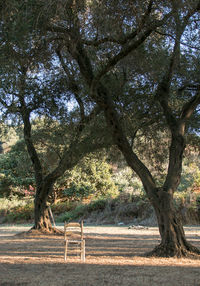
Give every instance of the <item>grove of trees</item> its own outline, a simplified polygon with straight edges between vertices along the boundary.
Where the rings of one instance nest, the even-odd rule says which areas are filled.
[[[97,1],[62,0],[56,1],[28,0],[0,2],[1,16],[0,32],[1,48],[1,66],[0,70],[1,84],[0,104],[2,108],[1,115],[2,120],[8,120],[16,124],[23,124],[23,131],[26,147],[34,169],[36,189],[35,202],[35,218],[34,229],[52,230],[47,207],[48,196],[52,193],[54,183],[68,170],[72,169],[87,154],[115,145],[121,151],[128,165],[139,177],[156,214],[161,238],[161,242],[150,254],[157,256],[186,256],[192,254],[200,254],[199,250],[193,246],[186,240],[181,220],[174,206],[173,196],[180,183],[182,168],[183,156],[187,143],[199,145],[199,125],[200,85],[199,31],[200,1],[188,0],[160,1],[156,0],[134,1],[107,0]],[[34,137],[34,120],[42,117],[47,118],[39,137]],[[52,161],[47,163],[38,151],[43,148],[52,154]]]

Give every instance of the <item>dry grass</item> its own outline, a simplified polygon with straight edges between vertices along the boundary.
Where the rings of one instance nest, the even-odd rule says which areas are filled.
[[[30,236],[23,234],[15,236],[16,233],[28,230],[28,227],[4,226],[0,227],[0,286],[13,285],[44,285],[51,286],[55,285],[80,286],[99,286],[110,285],[115,286],[144,285],[185,286],[187,285],[200,286],[200,260],[181,259],[148,258],[141,256],[146,252],[151,250],[160,241],[157,227],[142,230],[130,229],[126,227],[85,227],[86,245],[86,262],[83,264],[77,256],[71,256],[67,263],[64,262],[63,255],[63,236],[43,235],[36,234]],[[188,227],[185,228],[188,239],[196,246],[200,248],[200,227]]]

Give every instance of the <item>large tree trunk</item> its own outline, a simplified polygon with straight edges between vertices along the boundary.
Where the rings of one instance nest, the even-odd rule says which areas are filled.
[[[157,246],[156,246],[154,250],[147,254],[150,255],[164,257],[184,257],[191,256],[195,254],[200,254],[200,251],[186,240],[181,218],[174,206],[173,195],[168,192],[161,190],[163,189],[158,189],[157,194],[157,198],[152,201],[157,216],[159,229],[161,238],[161,243]]]
[[[164,188],[160,190],[156,189],[156,182],[148,169],[138,157],[136,153],[133,151],[125,132],[110,92],[108,88],[103,83],[101,79],[109,70],[113,66],[119,61],[119,55],[110,62],[110,66],[107,64],[95,78],[92,72],[92,65],[88,56],[80,42],[76,47],[76,52],[71,53],[79,64],[80,70],[87,83],[90,88],[90,95],[103,111],[114,142],[125,157],[127,163],[140,178],[142,182],[147,195],[154,207],[157,216],[161,239],[161,244],[154,249],[151,253],[151,255],[168,257],[173,256],[186,256],[190,254],[200,254],[200,251],[195,247],[189,244],[186,240],[181,220],[176,211],[173,204],[173,194],[180,182],[182,165],[182,157],[185,146],[184,133],[185,135],[185,124],[199,103],[199,95],[195,96],[183,106],[181,115],[178,119],[169,103],[170,90],[170,86],[173,75],[173,71],[176,55],[179,49],[181,33],[179,33],[177,37],[173,53],[172,58],[169,62],[169,66],[166,70],[166,73],[158,86],[155,98],[159,101],[162,107],[165,118],[172,136],[170,151],[168,171],[164,185]],[[122,53],[122,59],[128,54]],[[132,50],[136,48],[135,46]]]
[[[36,196],[35,200],[34,209],[34,229],[44,230],[45,229],[46,231],[50,231],[52,230],[52,226],[49,214],[48,207],[46,201],[45,199],[45,202],[42,198],[42,200]]]
[[[177,136],[172,136],[172,141],[170,151],[169,166],[166,180],[164,184],[164,188],[156,188],[156,184],[150,172],[137,156],[130,146],[126,137],[124,134],[120,124],[118,116],[108,95],[102,84],[99,89],[99,99],[98,103],[103,107],[109,128],[111,128],[114,141],[124,156],[128,165],[138,174],[142,182],[147,195],[151,202],[156,212],[161,239],[161,243],[150,253],[148,255],[164,257],[174,257],[191,256],[196,254],[200,254],[200,251],[189,243],[186,239],[181,219],[174,206],[173,197],[173,193],[178,186],[180,181],[181,174],[182,156],[185,145],[183,137],[178,134]]]
[[[49,213],[48,206],[47,202],[48,198],[52,191],[53,183],[49,184],[48,182],[44,182],[44,181],[38,186],[37,187],[36,194],[34,204],[34,225],[33,229],[42,230],[40,231],[49,232],[53,232],[55,231],[52,226]]]

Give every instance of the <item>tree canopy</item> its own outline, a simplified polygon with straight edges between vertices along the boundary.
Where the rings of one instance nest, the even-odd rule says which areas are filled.
[[[27,1],[8,1],[7,5],[0,5],[2,13],[1,30],[1,49],[8,58],[8,64],[2,58],[1,75],[2,84],[0,101],[5,114],[19,114],[24,126],[24,136],[28,151],[35,170],[38,192],[35,199],[43,197],[43,206],[55,180],[79,161],[85,154],[105,145],[106,139],[112,139],[124,156],[127,163],[140,178],[146,193],[156,212],[161,236],[161,244],[151,253],[163,256],[181,256],[193,252],[200,252],[186,241],[183,228],[173,204],[173,195],[180,183],[182,167],[183,153],[188,139],[196,137],[199,120],[200,89],[199,74],[199,21],[200,1],[162,1],[156,0],[142,1],[103,1],[35,1]],[[56,119],[66,124],[70,140],[61,151],[62,155],[58,164],[49,174],[44,176],[42,166],[32,140],[31,125],[31,114],[47,114],[52,119]],[[161,184],[157,184],[161,168],[166,171]],[[154,169],[144,161],[144,155],[151,158],[151,162],[155,165]],[[168,153],[168,164],[163,167],[162,162]],[[38,218],[38,213],[45,219],[37,207],[34,215]],[[70,105],[74,107],[69,113]],[[142,146],[147,146],[146,151]]]

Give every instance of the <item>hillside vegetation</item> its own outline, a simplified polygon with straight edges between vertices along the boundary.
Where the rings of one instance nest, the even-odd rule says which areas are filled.
[[[116,150],[112,148],[101,153],[97,152],[84,157],[72,170],[68,171],[56,182],[53,193],[49,198],[49,202],[56,222],[60,222],[84,219],[86,223],[97,224],[133,224],[156,225],[156,219],[153,209],[145,195],[141,182],[126,164],[121,156]],[[24,141],[21,134],[21,127],[13,128],[4,125],[1,130],[4,142],[0,156],[0,223],[10,223],[33,222],[34,218],[34,203],[35,187],[33,171],[30,160],[27,154]],[[198,224],[200,221],[200,161],[198,155],[198,149],[190,146],[185,152],[181,183],[175,195],[175,204],[183,219],[184,224]],[[46,168],[51,168],[52,159],[52,153],[38,142],[38,146],[41,158],[46,158],[43,163]],[[35,121],[34,133],[36,138],[44,124],[43,121]],[[162,184],[162,175],[160,180]]]

